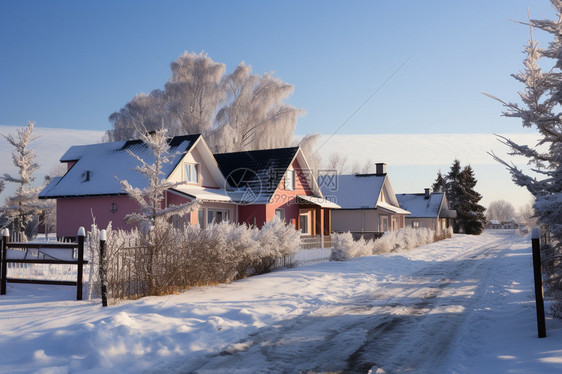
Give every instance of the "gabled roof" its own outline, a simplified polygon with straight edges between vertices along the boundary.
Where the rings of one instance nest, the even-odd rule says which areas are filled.
[[[321,183],[321,188],[324,196],[339,205],[343,209],[372,209],[379,208],[400,214],[409,214],[409,212],[400,208],[392,187],[386,173],[384,174],[368,174],[338,175],[329,183]]]
[[[56,178],[39,194],[39,198],[52,198],[115,195],[125,194],[117,178],[128,181],[133,187],[142,188],[149,186],[145,176],[134,170],[140,163],[126,151],[128,150],[142,159],[148,164],[154,163],[155,159],[153,154],[149,147],[140,140],[131,140],[118,142],[73,146],[61,157],[61,162],[76,162],[62,178]],[[173,137],[169,140],[170,148],[171,162],[163,166],[164,177],[168,177],[188,151],[201,139],[200,134]]]
[[[401,194],[396,195],[397,198],[401,207],[411,212],[411,215],[407,218],[453,218],[457,216],[452,211],[448,209],[448,204],[446,196],[443,192],[432,192],[427,199],[425,193]]]
[[[215,158],[221,171],[229,184],[236,191],[229,193],[235,200],[257,204],[264,204],[269,202],[277,189],[286,172],[296,158],[302,170],[308,170],[308,164],[299,147],[282,148],[214,154]],[[316,196],[323,197],[314,178],[307,178],[311,189]]]

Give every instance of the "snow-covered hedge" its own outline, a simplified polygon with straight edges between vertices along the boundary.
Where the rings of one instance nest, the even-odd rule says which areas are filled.
[[[386,232],[382,237],[375,240],[368,240],[366,241],[362,238],[356,241],[353,240],[351,233],[334,234],[332,237],[333,250],[332,248],[331,260],[336,261],[343,261],[355,257],[374,254],[381,254],[406,249],[404,250],[412,249],[425,244],[451,237],[453,232],[451,228],[439,234],[432,230],[425,228],[420,228],[416,229],[408,227],[397,231]]]
[[[109,298],[113,300],[179,292],[193,286],[211,285],[221,283],[227,283],[247,276],[268,272],[279,266],[287,265],[298,251],[300,244],[300,234],[291,226],[274,219],[260,230],[247,226],[223,222],[201,229],[197,226],[188,226],[180,230],[174,229],[168,225],[143,233],[137,230],[127,232],[108,229],[107,236],[107,254],[105,260],[107,272]],[[94,268],[98,267],[99,249],[99,230],[94,225],[89,233],[90,258],[94,259]],[[98,290],[99,271],[95,269],[92,273],[91,289]]]

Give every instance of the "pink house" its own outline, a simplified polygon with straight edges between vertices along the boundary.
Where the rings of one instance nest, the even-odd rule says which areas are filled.
[[[133,169],[140,163],[129,154],[128,150],[150,164],[154,161],[154,157],[148,147],[140,140],[72,146],[62,157],[60,161],[67,164],[68,170],[64,176],[54,179],[38,196],[42,199],[56,199],[57,211],[57,237],[73,237],[79,226],[88,227],[94,222],[100,227],[105,227],[111,222],[113,228],[129,230],[133,227],[124,220],[126,215],[138,209],[137,203],[123,191],[118,180],[127,180],[133,187],[144,188],[148,183],[145,177]],[[186,223],[194,224],[232,218],[236,213],[236,205],[226,192],[228,185],[204,139],[199,135],[177,136],[170,139],[170,154],[175,156],[172,162],[164,166],[163,171],[168,181],[185,183],[167,191],[163,205],[176,205],[196,199],[200,202],[200,208],[186,217],[174,220],[175,225]]]
[[[164,167],[165,178],[171,182],[184,182],[168,191],[165,197],[164,206],[181,204],[196,199],[200,204],[199,209],[186,217],[173,219],[173,224],[178,227],[185,224],[198,224],[204,228],[211,222],[227,221],[250,224],[259,227],[276,217],[292,224],[302,232],[303,238],[313,246],[326,246],[330,244],[331,221],[331,210],[340,206],[325,200],[302,152],[298,147],[222,154],[213,155],[201,135],[176,136],[169,140],[171,155],[175,155],[173,161]],[[111,221],[112,227],[127,230],[133,227],[125,222],[126,215],[138,209],[137,203],[123,191],[118,180],[127,180],[133,187],[144,188],[147,184],[145,177],[134,170],[139,162],[127,152],[132,152],[150,165],[154,158],[148,147],[140,140],[133,140],[71,147],[61,158],[61,162],[66,163],[69,171],[63,176],[55,179],[39,194],[41,199],[57,199],[57,237],[73,237],[79,226],[89,227],[94,221],[100,227],[106,227]]]

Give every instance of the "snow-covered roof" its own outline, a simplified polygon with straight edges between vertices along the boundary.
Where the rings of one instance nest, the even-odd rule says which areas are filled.
[[[344,209],[375,208],[387,175],[379,176],[375,175],[367,177],[359,177],[356,175],[338,175],[332,184],[325,183],[321,183],[321,187],[323,195],[333,201]]]
[[[338,175],[331,179],[324,178],[320,183],[323,195],[327,199],[339,205],[343,209],[374,209],[379,207],[394,212],[401,214],[408,214],[410,213],[400,208],[387,175],[385,174],[356,174],[352,175]]]
[[[426,193],[402,194],[397,194],[396,196],[401,207],[411,212],[410,218],[432,218],[445,217],[454,218],[454,211],[449,210],[447,200],[445,194],[441,192],[433,192],[426,197]]]
[[[427,199],[424,193],[419,194],[396,194],[397,198],[401,207],[411,212],[410,218],[438,218],[444,194],[442,193],[431,193]]]
[[[141,163],[128,153],[129,151],[138,156],[148,164],[154,163],[155,159],[153,153],[147,145],[139,140],[124,141],[77,146],[71,147],[61,158],[61,162],[76,162],[63,177],[54,179],[40,192],[39,198],[51,198],[114,195],[125,194],[117,178],[127,180],[134,188],[143,188],[148,186],[148,181],[144,175],[134,169]],[[163,177],[168,177],[183,157],[200,138],[199,134],[195,135],[177,136],[169,140],[170,148],[171,162],[162,166]]]

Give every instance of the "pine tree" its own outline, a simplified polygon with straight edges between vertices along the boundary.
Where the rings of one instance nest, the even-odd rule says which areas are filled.
[[[439,169],[438,174],[434,183],[432,186],[432,190],[436,192],[446,192],[447,187],[446,185],[446,181],[441,172]]]
[[[463,195],[462,187],[460,183],[461,165],[459,160],[455,159],[453,163],[449,172],[446,177],[446,189],[445,189],[449,203],[450,209],[456,210],[458,215],[461,196]],[[457,220],[453,220],[452,224],[454,233],[458,233],[460,228]]]
[[[484,215],[485,208],[477,203],[483,198],[479,193],[474,190],[477,182],[474,176],[473,168],[469,165],[464,168],[459,177],[459,183],[462,193],[459,197],[457,209],[457,225],[464,233],[468,234],[477,235],[481,234],[485,227],[486,219]]]
[[[33,175],[39,166],[35,161],[35,151],[28,148],[30,142],[34,139],[33,135],[34,123],[29,121],[27,126],[17,131],[17,137],[10,136],[3,136],[15,149],[12,155],[13,163],[18,169],[18,176],[16,177],[4,173],[2,179],[9,182],[17,183],[18,187],[14,195],[7,199],[6,206],[3,211],[5,215],[13,226],[20,236],[20,240],[24,241],[27,239],[26,232],[27,230],[27,235],[34,234],[35,228],[33,222],[38,220],[38,216],[46,205],[38,201],[38,194],[42,187],[32,187],[32,183],[35,179]]]
[[[484,214],[485,208],[477,203],[483,198],[474,189],[477,182],[474,176],[474,172],[470,165],[463,168],[459,160],[455,159],[448,174],[444,178],[440,170],[433,186],[434,190],[446,193],[450,209],[457,211],[457,219],[452,221],[453,230],[455,233],[462,232],[469,234],[479,234],[483,231],[486,220]]]

